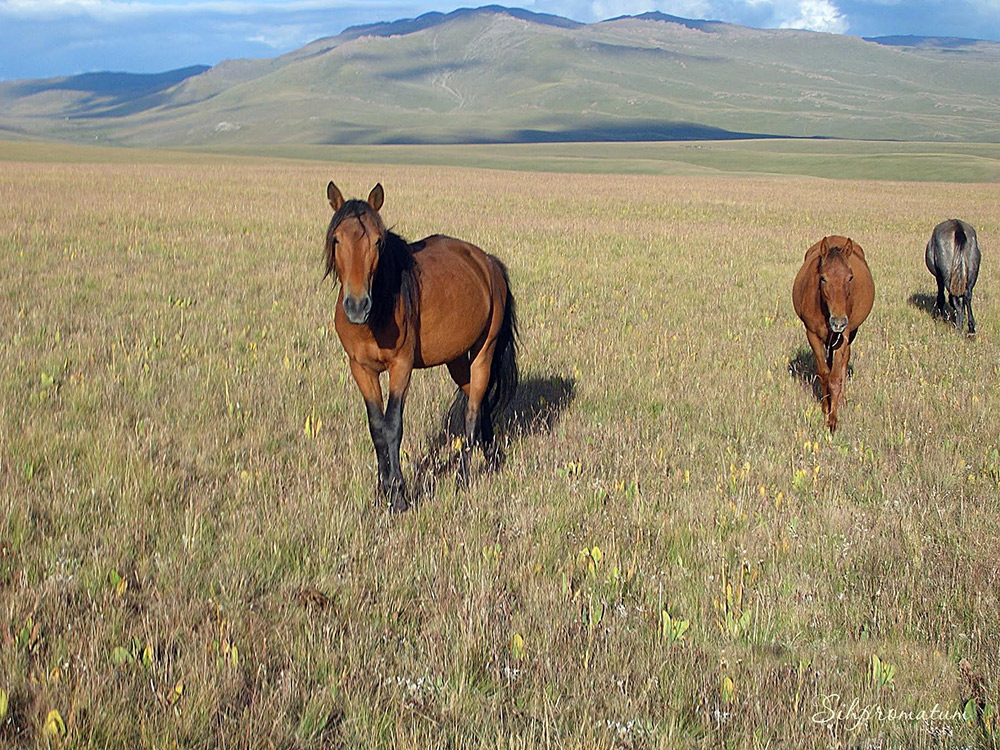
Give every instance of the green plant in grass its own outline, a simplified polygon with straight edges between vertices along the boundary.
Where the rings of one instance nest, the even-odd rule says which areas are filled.
[[[155,653],[151,644],[132,638],[128,646],[117,646],[110,651],[110,659],[113,665],[119,666],[137,664],[146,669],[152,668],[155,658]]]
[[[690,627],[690,621],[682,619],[678,617],[672,617],[666,609],[660,611],[660,624],[659,635],[661,642],[669,647],[679,643],[686,639],[686,634]]]
[[[509,652],[512,660],[517,661],[524,659],[525,655],[525,644],[523,636],[518,632],[514,632],[511,637],[509,647]]]
[[[47,741],[59,744],[67,736],[67,727],[59,711],[55,709],[51,709],[48,713],[42,727],[42,735]]]
[[[988,702],[979,702],[974,699],[970,699],[965,704],[963,710],[963,717],[969,727],[978,727],[989,742],[991,746],[995,746],[997,730],[998,711],[995,704]]]
[[[799,660],[796,669],[796,687],[793,705],[794,712],[798,712],[802,705],[803,689],[807,673],[811,665],[811,660]]]
[[[124,595],[128,587],[128,581],[119,574],[117,570],[113,569],[108,574],[108,581],[115,596],[120,597]]]
[[[869,663],[869,683],[878,689],[891,689],[895,687],[895,681],[896,667],[882,660],[877,654],[872,654]]]
[[[723,675],[720,680],[720,686],[719,691],[722,702],[727,705],[732,703],[735,697],[735,684],[732,678],[727,675]]]
[[[744,562],[740,565],[737,580],[729,581],[727,568],[723,565],[721,577],[722,596],[712,600],[716,612],[718,628],[723,635],[736,639],[748,638],[752,627],[752,613],[749,603],[750,591],[757,578],[757,571],[751,572],[749,564]]]

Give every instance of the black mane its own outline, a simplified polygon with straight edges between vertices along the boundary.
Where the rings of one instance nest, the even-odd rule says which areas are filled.
[[[335,269],[335,257],[334,232],[343,221],[350,218],[360,219],[366,213],[374,217],[381,236],[378,242],[379,260],[371,291],[372,305],[370,324],[372,328],[379,327],[390,321],[398,299],[402,298],[404,313],[407,321],[415,322],[419,312],[419,288],[412,246],[397,234],[386,229],[378,213],[373,210],[365,200],[353,199],[344,203],[335,213],[328,228],[326,239],[326,270],[324,278]]]

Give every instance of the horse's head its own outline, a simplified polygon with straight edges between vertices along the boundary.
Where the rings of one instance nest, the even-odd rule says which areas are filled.
[[[384,192],[380,183],[374,186],[366,201],[354,199],[345,201],[340,191],[331,180],[327,189],[327,197],[334,212],[326,236],[326,276],[335,270],[342,287],[344,311],[348,320],[355,325],[367,323],[373,307],[372,284],[379,266],[380,253],[385,243],[386,229],[378,212],[384,203]]]
[[[826,317],[828,327],[833,334],[843,334],[849,326],[853,303],[852,294],[852,284],[854,277],[849,259],[855,249],[854,243],[849,239],[841,246],[836,245],[828,238],[824,238],[821,245],[818,264],[819,288],[821,307]]]

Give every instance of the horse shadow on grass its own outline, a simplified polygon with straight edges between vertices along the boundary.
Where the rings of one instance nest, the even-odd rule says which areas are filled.
[[[788,362],[788,372],[793,379],[799,382],[802,387],[811,391],[818,401],[821,397],[820,387],[818,379],[815,356],[810,348],[799,347],[793,356]]]
[[[496,416],[494,423],[496,432],[495,443],[499,450],[498,469],[503,465],[504,451],[510,444],[527,436],[550,433],[575,397],[576,388],[575,379],[556,375],[549,377],[530,377],[520,382],[511,402],[503,414]],[[438,427],[426,435],[426,453],[414,462],[410,484],[412,496],[410,501],[417,503],[434,496],[439,478],[458,472],[459,451],[452,447],[454,438],[462,434],[461,421],[453,419],[447,411]],[[474,460],[471,466],[473,477],[480,469],[480,462]]]
[[[935,321],[939,321],[952,327],[961,330],[960,321],[955,311],[945,312],[940,311],[937,307],[937,299],[936,295],[926,294],[917,292],[910,295],[909,302],[912,306],[924,312]],[[975,339],[975,334],[970,334],[967,338]]]
[[[940,319],[940,315],[936,309],[936,296],[917,292],[910,295],[908,301],[910,305],[920,310],[935,319]]]
[[[822,393],[817,372],[815,355],[810,347],[799,347],[794,354],[788,361],[788,371],[790,376],[799,383],[804,389],[811,390],[817,401],[822,400]],[[852,379],[854,371],[853,365],[848,363],[847,377]]]

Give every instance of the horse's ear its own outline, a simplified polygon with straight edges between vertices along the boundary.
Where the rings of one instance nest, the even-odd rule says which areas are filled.
[[[848,238],[842,250],[842,255],[846,258],[850,256],[855,250],[855,245],[852,240]]]
[[[829,241],[829,237],[824,237],[821,242],[820,246],[819,253],[820,258],[825,260],[831,250],[831,246]]]
[[[327,196],[331,206],[336,213],[343,205],[345,201],[341,193],[332,181],[330,181],[327,188]]]
[[[380,210],[384,202],[384,190],[379,182],[371,191],[368,197],[368,203],[372,209],[376,212]]]

